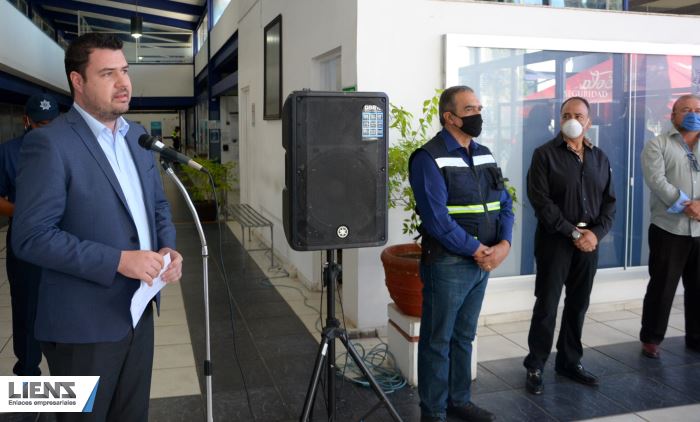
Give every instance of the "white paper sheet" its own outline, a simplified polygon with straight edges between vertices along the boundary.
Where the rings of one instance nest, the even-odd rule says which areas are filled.
[[[171,261],[170,255],[169,253],[163,256],[164,264],[163,268],[150,286],[142,280],[139,289],[134,294],[132,298],[130,310],[131,312],[133,328],[135,328],[139,321],[146,307],[153,298],[166,284],[166,283],[161,280],[161,276],[165,271]]]

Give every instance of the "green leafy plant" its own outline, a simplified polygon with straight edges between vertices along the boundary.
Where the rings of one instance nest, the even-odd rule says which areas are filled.
[[[517,195],[517,191],[515,187],[510,184],[508,178],[504,178],[504,180],[505,186],[513,202],[513,204],[517,204],[519,203]]]
[[[408,217],[403,220],[403,233],[413,236],[417,235],[420,220],[416,212],[415,197],[408,181],[408,162],[411,155],[414,151],[432,138],[436,129],[435,124],[439,118],[439,97],[443,90],[436,90],[433,97],[423,101],[422,113],[415,122],[415,116],[402,107],[391,104],[391,128],[398,130],[400,137],[388,149],[389,208],[400,208],[410,213]],[[505,180],[506,187],[514,203],[518,203],[516,189]]]
[[[434,127],[434,122],[438,120],[438,113],[439,97],[443,90],[436,90],[435,96],[423,102],[422,113],[415,123],[413,114],[409,112],[402,107],[391,104],[391,128],[398,130],[400,137],[388,148],[389,205],[390,208],[400,208],[411,213],[408,217],[403,220],[403,233],[416,236],[420,220],[415,211],[416,206],[413,192],[408,182],[408,163],[410,156],[414,151],[432,138],[432,131]]]
[[[220,206],[224,206],[224,193],[230,190],[236,180],[235,179],[233,170],[235,167],[235,163],[229,162],[223,164],[202,158],[193,159],[207,169],[212,176],[216,189],[216,194],[220,202]],[[189,179],[188,188],[191,198],[195,202],[209,201],[214,199],[214,193],[211,188],[209,178],[204,172],[198,171],[188,166],[181,166],[182,169]]]

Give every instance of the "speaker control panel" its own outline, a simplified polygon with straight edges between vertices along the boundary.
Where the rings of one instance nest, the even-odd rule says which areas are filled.
[[[384,113],[382,109],[375,105],[370,104],[363,106],[362,115],[362,141],[378,141],[384,137]]]

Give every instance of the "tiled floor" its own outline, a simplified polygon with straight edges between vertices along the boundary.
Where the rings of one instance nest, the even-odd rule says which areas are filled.
[[[600,388],[583,387],[555,374],[550,362],[545,372],[545,394],[536,398],[525,392],[522,359],[527,352],[527,320],[479,326],[478,377],[473,386],[474,402],[496,412],[499,421],[558,421],[591,419],[617,421],[700,421],[700,354],[687,351],[683,343],[683,306],[681,300],[676,302],[661,360],[649,360],[641,356],[636,338],[640,317],[640,304],[593,307],[587,317],[584,329],[584,365],[602,378]],[[319,306],[326,306],[321,293],[307,290],[298,281],[279,269],[269,267],[269,257],[263,252],[246,253],[230,229],[225,226],[220,249],[216,225],[205,225],[209,243],[209,269],[214,405],[214,416],[216,421],[290,421],[299,419],[320,336]],[[185,257],[183,282],[178,286],[169,286],[164,295],[161,317],[156,320],[156,356],[154,362],[150,421],[202,421],[205,411],[203,367],[204,338],[201,249],[194,228],[180,204],[174,208],[178,231],[179,248]],[[377,400],[371,390],[338,381],[338,421],[358,420]],[[13,362],[9,289],[2,266],[0,274],[0,375],[10,375]],[[388,396],[405,422],[419,420],[418,395],[414,389],[406,387]],[[314,412],[314,420],[324,420],[323,394],[319,393]],[[369,416],[368,421],[391,420],[383,408]],[[25,415],[0,415],[0,421],[20,421]],[[360,340],[368,349],[381,341],[377,338]],[[221,249],[223,253],[223,266],[218,256]],[[233,233],[241,233],[234,225]]]
[[[700,385],[700,354],[687,351],[683,344],[684,324],[682,296],[675,300],[662,361],[652,361],[641,356],[637,339],[641,310],[638,303],[594,306],[587,316],[584,329],[583,342],[586,347],[584,362],[589,369],[601,377],[602,382],[599,388],[586,388],[554,374],[551,362],[546,374],[547,392],[541,397],[534,397],[524,392],[524,370],[521,359],[527,354],[528,321],[480,325],[478,352],[479,363],[478,378],[474,386],[474,401],[497,412],[499,420],[597,420],[700,421],[700,397],[695,391]],[[319,337],[318,326],[306,321],[318,320],[319,293],[307,290],[294,279],[279,278],[279,284],[297,286],[292,295],[281,289],[280,294],[305,324],[312,335]],[[252,252],[251,255],[261,269],[269,265],[269,258],[260,252]],[[417,420],[417,411],[408,411],[403,417],[408,421]],[[302,291],[316,309],[312,310],[301,301]],[[377,344],[382,338],[373,341],[359,340],[363,344]],[[415,404],[418,396],[414,393],[408,401]],[[234,225],[230,228],[235,232],[241,230]],[[274,277],[274,272],[265,271],[266,275]],[[386,415],[376,420],[391,420]],[[407,404],[400,400],[405,410]]]

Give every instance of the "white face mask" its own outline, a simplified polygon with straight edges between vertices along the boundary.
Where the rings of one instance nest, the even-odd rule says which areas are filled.
[[[570,119],[562,124],[561,129],[562,132],[565,137],[572,139],[578,138],[583,132],[583,127],[579,121],[575,119]]]

